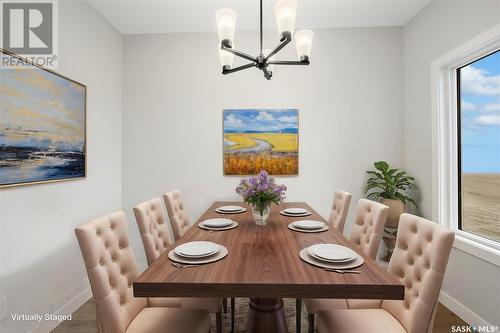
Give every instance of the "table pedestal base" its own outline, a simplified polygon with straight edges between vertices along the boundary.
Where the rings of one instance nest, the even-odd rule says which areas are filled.
[[[265,333],[269,332],[282,333],[288,332],[287,324],[284,310],[283,299],[265,298],[250,298],[246,333]]]

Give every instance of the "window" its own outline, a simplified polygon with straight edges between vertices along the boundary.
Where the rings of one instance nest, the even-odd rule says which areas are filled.
[[[500,49],[460,66],[456,69],[457,93],[457,134],[458,190],[458,229],[479,236],[495,241],[500,243]]]
[[[500,23],[431,61],[432,173],[432,219],[455,233],[454,247],[500,267],[500,217],[500,189],[490,180],[500,176],[500,99],[500,32]],[[477,178],[483,179],[483,184],[477,182]],[[477,176],[476,180],[470,176]]]

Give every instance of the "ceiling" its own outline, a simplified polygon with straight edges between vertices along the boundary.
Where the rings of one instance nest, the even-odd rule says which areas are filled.
[[[215,13],[217,9],[227,7],[237,11],[237,31],[250,31],[258,29],[258,0],[221,1],[203,0],[154,0],[87,0],[95,9],[123,34],[166,33],[191,32],[216,32]],[[362,27],[401,26],[405,24],[424,7],[431,0],[298,0],[298,5],[296,23],[296,29],[313,28]],[[265,29],[277,29],[274,17],[274,0],[264,0],[264,23]]]

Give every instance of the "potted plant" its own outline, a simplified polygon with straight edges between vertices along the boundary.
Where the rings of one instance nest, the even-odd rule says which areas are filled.
[[[243,198],[243,200],[251,206],[256,224],[259,225],[266,225],[269,214],[273,203],[278,204],[285,199],[286,186],[276,184],[274,178],[268,176],[267,172],[263,169],[258,176],[242,179],[235,191]]]
[[[383,238],[388,250],[386,259],[389,260],[394,248],[397,231],[400,215],[405,212],[409,203],[418,208],[417,204],[409,194],[409,189],[416,189],[415,180],[404,171],[395,168],[391,168],[387,162],[383,161],[374,162],[375,171],[366,171],[369,176],[366,186],[366,194],[369,199],[376,200],[388,206],[389,210],[385,228],[385,234]]]

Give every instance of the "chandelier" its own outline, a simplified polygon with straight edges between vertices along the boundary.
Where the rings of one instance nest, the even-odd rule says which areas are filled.
[[[281,61],[275,60],[275,55],[288,44],[292,41],[296,15],[297,3],[295,0],[280,0],[275,3],[275,14],[280,38],[279,42],[274,48],[269,50],[263,49],[263,0],[260,0],[260,50],[259,55],[255,57],[246,53],[239,51],[234,48],[234,36],[236,20],[236,11],[226,8],[221,9],[216,12],[216,19],[218,35],[220,44],[219,55],[222,66],[222,74],[226,75],[243,70],[255,67],[263,71],[264,77],[269,81],[272,77],[274,65],[309,65],[313,33],[311,30],[300,30],[295,33],[295,41],[298,59],[297,61]],[[233,68],[234,55],[250,61],[249,63]]]

